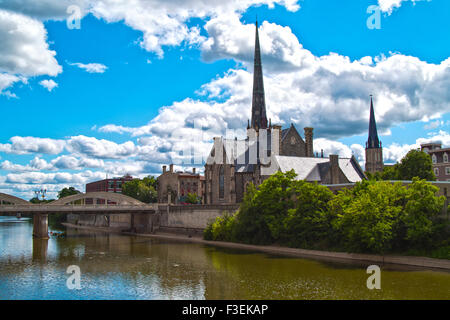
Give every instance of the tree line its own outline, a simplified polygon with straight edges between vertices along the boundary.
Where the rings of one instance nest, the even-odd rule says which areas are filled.
[[[365,180],[356,184],[354,188],[341,190],[336,196],[325,186],[294,179],[296,175],[293,170],[286,173],[279,172],[267,179],[257,188],[253,185],[249,186],[239,210],[233,214],[225,214],[208,225],[204,232],[204,238],[208,240],[225,241],[264,245],[275,244],[297,248],[385,254],[392,252],[426,252],[436,250],[438,256],[450,259],[450,234],[448,230],[448,221],[439,217],[444,205],[444,198],[435,195],[439,189],[428,182],[415,177],[409,186],[403,186],[401,182],[393,183],[385,181]]]

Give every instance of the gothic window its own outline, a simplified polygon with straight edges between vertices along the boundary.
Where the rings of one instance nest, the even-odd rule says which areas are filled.
[[[434,168],[434,172],[435,176],[438,176],[439,174],[439,169],[438,168]]]
[[[443,158],[444,163],[448,163],[448,154],[446,153],[444,153]]]
[[[296,141],[295,137],[291,137],[291,142],[290,140],[291,145],[293,145],[297,142]]]
[[[219,172],[219,198],[222,199],[224,198],[224,188],[225,190],[224,183],[224,168],[225,167],[221,166]]]
[[[437,162],[437,159],[435,154],[433,154],[432,157],[432,162],[435,163]]]

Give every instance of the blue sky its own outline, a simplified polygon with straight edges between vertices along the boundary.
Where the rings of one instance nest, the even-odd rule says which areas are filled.
[[[450,145],[449,127],[450,119],[449,1],[349,0],[345,1],[309,0],[211,1],[206,5],[201,1],[138,1],[141,7],[137,10],[123,2],[120,6],[108,0],[92,3],[88,0],[49,1],[43,6],[31,0],[24,7],[19,0],[0,4],[0,39],[6,39],[0,53],[0,98],[2,128],[0,132],[0,191],[30,198],[34,190],[45,186],[53,197],[61,187],[73,185],[82,190],[86,182],[109,176],[130,173],[136,176],[158,173],[162,164],[171,162],[175,145],[189,144],[190,120],[199,118],[212,134],[224,134],[224,124],[229,128],[244,128],[250,112],[251,84],[255,16],[260,23],[268,114],[274,121],[288,126],[292,121],[301,133],[306,125],[315,127],[315,150],[347,156],[354,154],[363,164],[370,93],[374,95],[377,118],[386,162],[398,161],[408,150],[425,141],[438,140]],[[83,16],[80,29],[69,29],[66,22],[68,5],[79,5]],[[369,29],[367,7],[380,4],[381,10],[381,29]],[[204,153],[208,152],[210,145],[206,142],[196,146]],[[185,139],[171,135],[175,128],[182,130]],[[53,88],[41,84],[43,80],[52,81]]]

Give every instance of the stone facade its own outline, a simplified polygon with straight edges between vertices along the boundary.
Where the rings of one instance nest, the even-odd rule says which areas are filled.
[[[197,173],[195,167],[192,172],[174,172],[173,165],[172,163],[167,171],[165,166],[163,166],[163,173],[158,178],[158,203],[168,203],[177,204],[183,202],[188,193],[195,193],[203,202],[204,194],[204,177]]]

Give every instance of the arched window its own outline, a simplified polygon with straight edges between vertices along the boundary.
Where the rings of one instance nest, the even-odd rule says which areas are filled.
[[[224,183],[224,168],[225,167],[221,166],[219,172],[219,198],[222,199],[224,198],[224,188],[225,190]]]
[[[448,163],[448,154],[446,153],[444,153],[443,158],[444,163]]]
[[[437,162],[437,159],[435,154],[433,154],[432,157],[432,162],[435,163]]]

